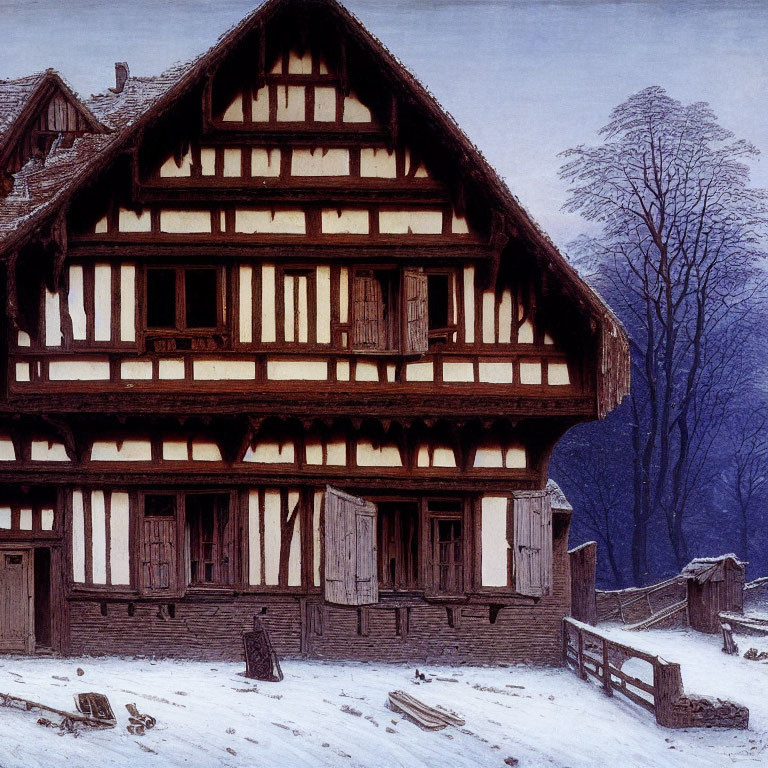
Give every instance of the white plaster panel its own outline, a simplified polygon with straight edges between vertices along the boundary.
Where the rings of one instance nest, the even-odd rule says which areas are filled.
[[[442,373],[444,382],[474,382],[474,366],[471,361],[461,362],[456,361],[454,362],[444,362]]]
[[[200,150],[201,172],[202,176],[214,176],[216,172],[216,149],[205,147]]]
[[[111,284],[112,272],[110,264],[96,264],[94,268],[94,341],[110,341],[111,335],[112,295]]]
[[[130,552],[129,539],[130,519],[129,496],[126,492],[112,492],[110,503],[110,584],[115,585],[130,585]]]
[[[525,449],[519,446],[510,446],[506,452],[506,467],[509,469],[524,469],[527,465],[527,459]]]
[[[280,173],[281,158],[280,149],[275,149],[253,148],[251,151],[251,175],[254,177],[270,177],[274,178],[279,177]]]
[[[277,60],[271,69],[269,74],[281,74],[283,71],[283,67],[282,56],[278,56]]]
[[[29,334],[25,331],[19,330],[17,336],[17,347],[31,347],[31,339]]]
[[[0,461],[14,461],[16,458],[15,448],[12,440],[7,437],[0,437]]]
[[[284,290],[283,303],[284,316],[283,321],[283,334],[285,342],[293,342],[295,333],[295,317],[296,309],[294,305],[294,285],[295,277],[289,274],[284,276],[283,286]]]
[[[291,540],[289,550],[288,577],[288,586],[301,586],[301,543],[300,512],[294,518],[293,530],[291,532]],[[288,510],[289,514],[293,511],[299,501],[299,493],[295,491],[290,491],[288,495]]]
[[[72,553],[73,581],[76,583],[85,583],[85,532],[83,495],[81,490],[74,490],[72,494],[72,514],[73,518],[72,541]]]
[[[504,497],[483,497],[481,504],[481,577],[483,586],[492,587],[508,587],[508,551],[510,547],[507,537],[507,510],[508,500]]]
[[[257,585],[261,584],[261,540],[260,521],[259,496],[258,491],[250,491],[248,495],[248,550],[249,572],[249,585]]]
[[[502,293],[501,300],[499,304],[499,343],[511,343],[512,321],[512,295],[510,289],[505,289]]]
[[[289,55],[288,64],[288,74],[295,74],[308,75],[312,73],[312,56],[310,51],[307,51],[301,54],[292,50]]]
[[[463,271],[464,316],[465,318],[465,341],[470,344],[474,343],[475,331],[475,267],[465,267]]]
[[[267,375],[269,380],[296,380],[319,381],[328,379],[328,361],[306,360],[286,360],[274,359],[267,362]]]
[[[432,460],[432,467],[456,468],[456,461],[453,448],[439,446],[434,448]]]
[[[379,382],[379,370],[376,362],[371,361],[357,360],[355,366],[355,381]]]
[[[332,87],[321,86],[314,89],[314,120],[317,122],[334,122],[336,119],[336,104],[337,96],[336,89]]]
[[[480,362],[478,366],[479,381],[485,383],[497,383],[512,384],[514,377],[514,365],[510,362]]]
[[[359,100],[355,94],[351,94],[344,98],[343,111],[343,122],[352,123],[370,123],[372,118],[370,110],[363,104]]]
[[[276,86],[277,102],[276,118],[278,122],[303,122],[305,119],[305,86],[285,85]]]
[[[244,380],[255,379],[255,361],[248,360],[206,359],[193,361],[193,378],[197,380]]]
[[[261,323],[262,333],[262,342],[276,342],[276,320],[275,297],[275,265],[263,264],[262,269]]]
[[[24,530],[31,531],[32,529],[33,517],[31,508],[20,508],[19,513],[19,529]]]
[[[327,443],[326,448],[326,463],[330,466],[345,466],[347,462],[346,451],[346,442],[343,440],[335,440]]]
[[[339,285],[339,319],[341,323],[347,323],[349,319],[349,272],[347,267],[342,267],[340,270]]]
[[[94,584],[106,584],[106,524],[105,499],[103,491],[93,491],[91,495],[91,521],[92,545],[91,549],[92,559],[92,580]]]
[[[314,149],[293,149],[291,159],[291,175],[296,176],[316,177],[331,176],[344,176],[349,175],[349,150],[340,148],[330,149],[318,148]]]
[[[337,361],[336,368],[336,377],[338,381],[350,381],[350,362],[346,360],[343,361]]]
[[[271,234],[305,234],[306,230],[305,215],[302,210],[284,210],[278,211],[237,209],[235,213],[235,231],[239,233],[252,234],[256,233]]]
[[[554,345],[554,341],[553,337],[548,333],[544,333],[543,343],[546,345]]]
[[[360,177],[390,178],[396,178],[397,174],[396,167],[396,154],[394,150],[390,152],[385,148],[369,148],[361,148],[360,159]]]
[[[52,293],[45,288],[45,334],[46,346],[60,346],[62,342],[61,320],[60,309],[60,297],[58,293]]]
[[[239,341],[242,343],[251,343],[253,339],[253,302],[252,289],[253,267],[246,265],[241,265],[239,269]]]
[[[94,228],[94,234],[106,234],[108,231],[108,220],[106,216],[104,216],[95,223]]]
[[[15,365],[15,378],[17,382],[30,382],[30,364],[27,362],[17,362]]]
[[[158,363],[158,376],[160,380],[177,380],[184,379],[185,375],[185,370],[184,361],[180,359],[161,359]]]
[[[189,460],[189,449],[188,442],[184,440],[165,440],[162,444],[162,459],[168,461],[185,461]]]
[[[279,572],[281,541],[281,505],[280,492],[267,490],[264,495],[264,549],[265,571],[265,584],[270,585],[277,585],[279,581]]]
[[[135,297],[136,293],[135,286],[135,266],[130,264],[123,264],[120,268],[120,337],[123,342],[134,342],[136,338],[135,317]]]
[[[430,463],[429,448],[427,445],[423,444],[419,446],[417,457],[417,467],[422,468],[426,468],[430,467]]]
[[[121,378],[125,380],[151,380],[153,375],[152,368],[152,360],[125,360],[121,362]]]
[[[466,218],[458,216],[454,211],[452,217],[451,230],[452,234],[469,234],[469,229]]]
[[[48,531],[52,531],[54,526],[54,510],[51,508],[41,508],[41,530]]]
[[[315,491],[314,496],[312,523],[313,547],[313,582],[314,586],[320,586],[321,582],[321,514],[324,495],[322,491]]]
[[[172,178],[187,177],[191,176],[191,152],[188,150],[181,160],[181,164],[177,165],[176,161],[173,155],[169,156],[160,168],[159,173],[161,177],[168,178]]]
[[[12,526],[12,509],[8,506],[0,506],[0,529],[6,530],[10,530]]]
[[[316,338],[317,343],[322,344],[328,344],[331,340],[331,271],[329,266],[318,266],[316,270],[316,295],[317,299]]]
[[[118,214],[118,231],[125,233],[144,233],[151,232],[151,215],[149,210],[144,210],[137,212],[120,207]]]
[[[281,444],[273,441],[258,442],[255,446],[249,447],[243,459],[244,462],[255,463],[288,463],[293,464],[295,461],[295,447],[293,442],[289,441]]]
[[[150,440],[130,439],[119,443],[115,441],[94,441],[91,451],[91,461],[149,461],[153,458]]]
[[[414,178],[428,178],[429,174],[425,166],[422,163],[416,170],[414,174]]]
[[[323,234],[368,234],[369,230],[369,214],[367,210],[351,209],[323,209],[321,215],[321,226]]]
[[[223,177],[238,177],[242,175],[242,152],[240,148],[225,148],[223,151]]]
[[[226,122],[243,122],[244,118],[243,105],[243,99],[242,94],[237,94],[225,111],[221,119]]]
[[[70,381],[109,380],[110,374],[110,368],[108,360],[71,360],[67,361],[50,361],[49,366],[49,380],[54,381]]]
[[[296,308],[298,329],[299,343],[307,343],[308,339],[308,327],[309,323],[308,314],[308,283],[306,275],[301,275],[296,278],[298,285],[297,296],[298,302]]]
[[[223,460],[219,447],[216,443],[208,441],[192,441],[192,461],[199,461],[219,462]]]
[[[519,326],[517,340],[520,344],[526,343],[531,345],[534,341],[534,328],[530,319],[528,319]]]
[[[548,384],[553,385],[569,385],[570,383],[568,365],[565,363],[548,362]]]
[[[386,375],[387,381],[391,383],[395,381],[396,371],[396,365],[391,363],[386,363]]]
[[[382,234],[441,234],[443,214],[438,210],[380,210],[379,215],[379,229]]]
[[[67,299],[67,303],[72,325],[73,340],[86,340],[87,328],[85,306],[83,266],[79,265],[71,265],[69,268],[69,286]]]
[[[503,458],[502,451],[500,446],[482,446],[477,448],[475,455],[474,464],[474,468],[503,468]]]
[[[306,464],[315,466],[323,464],[323,445],[321,441],[317,440],[307,441],[305,445]]]
[[[434,377],[433,362],[420,362],[418,363],[408,363],[406,366],[406,381],[418,382],[429,381],[433,381]]]
[[[520,362],[520,383],[526,385],[536,385],[542,383],[542,368],[540,362]]]
[[[265,122],[269,121],[269,91],[268,86],[264,86],[257,90],[253,96],[251,109],[252,111],[252,121],[257,122]]]
[[[165,209],[160,211],[160,230],[165,233],[182,234],[211,233],[211,216],[210,211],[188,210],[167,210]]]
[[[370,441],[359,441],[356,447],[356,462],[359,467],[401,467],[402,463],[400,453],[396,445],[385,445],[374,447]]]
[[[485,291],[482,296],[482,339],[483,343],[496,343],[495,320],[495,293],[492,291]]]

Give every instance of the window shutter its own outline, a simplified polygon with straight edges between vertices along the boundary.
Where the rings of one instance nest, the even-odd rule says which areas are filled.
[[[155,592],[159,591],[176,592],[176,563],[175,552],[176,524],[174,519],[154,518],[145,518],[143,528],[142,574],[141,572],[142,592]]]
[[[539,597],[552,594],[552,519],[549,495],[543,490],[533,492],[517,492],[513,494],[514,527],[514,562],[516,591],[520,594]]]
[[[328,486],[325,495],[324,537],[325,545],[325,598],[328,602],[346,605],[363,605],[378,602],[378,581],[376,567],[376,508],[374,504]]]
[[[353,347],[359,349],[379,349],[385,346],[386,334],[384,324],[383,304],[381,286],[379,281],[374,275],[356,274],[353,281],[353,315],[354,319],[353,336]]]
[[[404,269],[403,278],[405,302],[406,329],[403,353],[419,353],[428,351],[428,304],[427,300],[428,282],[427,275],[420,269]]]

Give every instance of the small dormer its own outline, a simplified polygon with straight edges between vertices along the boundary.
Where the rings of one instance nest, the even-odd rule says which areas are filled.
[[[102,133],[106,130],[70,89],[56,72],[50,69],[42,73],[15,79],[0,80],[0,171],[13,175],[32,157],[44,158],[50,151],[55,141],[59,138],[63,146],[71,145],[74,139],[88,133]]]

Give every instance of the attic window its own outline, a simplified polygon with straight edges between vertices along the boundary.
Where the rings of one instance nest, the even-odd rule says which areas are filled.
[[[221,295],[221,275],[219,269],[211,267],[195,267],[193,268],[149,268],[146,272],[146,326],[148,330],[168,330],[179,331],[214,330],[223,325]]]
[[[454,277],[453,272],[429,272],[428,277],[428,329],[430,342],[448,341],[451,333],[455,330],[453,298],[454,291],[453,284]]]

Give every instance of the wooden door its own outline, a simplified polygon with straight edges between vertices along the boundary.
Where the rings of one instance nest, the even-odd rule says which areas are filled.
[[[33,601],[33,587],[30,551],[0,551],[0,651],[33,653],[34,648]]]

